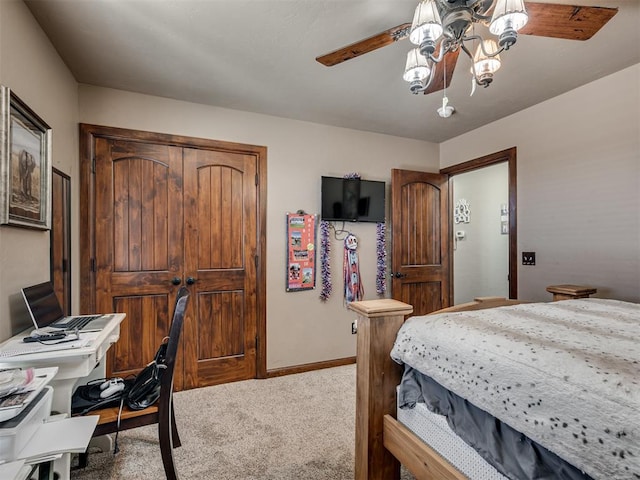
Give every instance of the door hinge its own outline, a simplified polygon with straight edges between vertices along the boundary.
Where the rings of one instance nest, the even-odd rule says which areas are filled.
[[[254,257],[254,264],[257,271],[259,263],[259,258],[256,254]]]
[[[259,337],[257,334],[255,337],[255,349],[258,350],[259,346]]]
[[[95,272],[96,270],[96,265],[95,258],[91,258],[90,261],[90,270],[91,272]]]
[[[96,160],[95,155],[96,154],[92,155],[91,164],[91,173],[94,174],[96,173]]]
[[[259,177],[257,173],[255,175],[255,185],[258,186],[259,184]]]

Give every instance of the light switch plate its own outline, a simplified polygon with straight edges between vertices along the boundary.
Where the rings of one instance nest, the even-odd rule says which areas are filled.
[[[522,265],[535,265],[536,263],[536,253],[534,252],[522,252]]]

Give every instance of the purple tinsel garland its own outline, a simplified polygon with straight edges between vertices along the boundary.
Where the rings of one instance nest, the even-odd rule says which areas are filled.
[[[377,262],[376,285],[376,291],[378,295],[385,295],[387,283],[386,280],[386,250],[385,246],[386,242],[386,228],[385,223],[377,223],[376,228],[376,240]]]
[[[320,243],[321,250],[320,254],[321,272],[321,280],[322,286],[320,294],[320,299],[326,301],[330,296],[332,292],[331,272],[330,263],[331,243],[329,239],[329,222],[322,220],[320,223],[321,245]]]

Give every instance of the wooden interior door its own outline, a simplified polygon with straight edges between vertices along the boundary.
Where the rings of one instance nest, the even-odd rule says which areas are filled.
[[[448,175],[393,169],[391,189],[392,255],[392,297],[413,306],[413,315],[423,315],[449,306],[450,274],[449,249]]]
[[[126,312],[119,342],[108,352],[107,375],[124,377],[135,373],[150,361],[162,339],[168,333],[175,296],[180,285],[187,285],[191,292],[174,380],[175,389],[180,389],[266,376],[266,341],[266,301],[265,297],[266,243],[266,147],[81,124],[81,308],[85,312]]]
[[[197,387],[256,377],[257,306],[256,295],[258,255],[257,248],[257,160],[256,155],[185,148],[184,153],[184,199],[186,224],[185,235],[185,278],[192,292],[192,305],[196,312],[185,322],[185,336],[190,339],[185,350],[186,387]]]
[[[109,350],[107,362],[107,377],[126,377],[136,373],[152,359],[163,338],[168,335],[175,296],[183,278],[182,148],[178,147],[100,137],[95,139],[95,280],[96,312],[124,312],[127,316],[121,325],[119,342]],[[174,382],[178,390],[183,382],[181,373],[177,367]]]
[[[70,177],[57,169],[52,168],[52,218],[50,234],[50,278],[59,301],[65,315],[71,315],[71,211],[71,185]]]

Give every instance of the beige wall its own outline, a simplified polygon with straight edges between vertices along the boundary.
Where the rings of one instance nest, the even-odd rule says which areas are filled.
[[[1,0],[0,5],[0,82],[11,89],[53,129],[52,144],[52,164],[72,177],[73,213],[73,223],[74,239],[77,238],[77,176],[78,136],[77,132],[78,110],[77,84],[24,4],[21,0]],[[24,324],[26,312],[19,291],[24,286],[49,279],[49,232],[2,226],[0,230],[0,340],[8,338],[16,324]],[[72,265],[77,273],[78,263],[74,254]],[[74,304],[78,305],[78,295],[74,292],[73,296]],[[72,244],[74,251],[78,249],[75,239]]]
[[[332,264],[334,293],[326,304],[319,301],[320,284],[314,291],[285,292],[285,213],[302,209],[309,213],[320,213],[320,175],[340,176],[357,171],[364,179],[390,181],[390,170],[395,167],[437,172],[439,155],[438,145],[424,142],[201,105],[83,85],[80,89],[80,122],[267,146],[267,365],[269,369],[355,356],[355,336],[351,335],[351,322],[354,316],[345,309],[342,299],[342,244],[334,239]],[[360,260],[366,299],[375,298],[376,232],[374,224],[347,225],[360,239]]]
[[[536,266],[519,266],[519,297],[528,300],[550,300],[551,295],[544,290],[547,285],[562,283],[590,284],[598,288],[598,296],[634,301],[640,301],[640,65],[636,65],[441,144],[441,167],[448,166],[513,146],[517,146],[518,230],[518,251],[533,251],[537,253]]]

